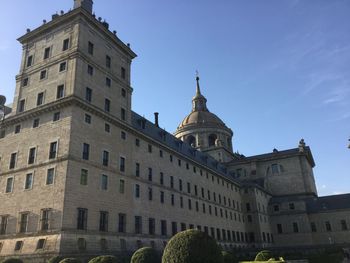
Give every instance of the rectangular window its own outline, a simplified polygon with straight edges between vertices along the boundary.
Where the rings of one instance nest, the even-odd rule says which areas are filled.
[[[27,232],[27,228],[28,224],[29,213],[21,213],[20,215],[19,232],[19,233],[23,233]]]
[[[160,202],[163,203],[164,203],[164,193],[162,190],[160,193]]]
[[[54,183],[54,168],[51,168],[47,170],[46,185],[50,185]]]
[[[135,234],[142,234],[142,217],[140,216],[135,216]]]
[[[106,66],[107,68],[111,68],[111,57],[107,55],[106,56]]]
[[[39,239],[37,243],[36,249],[39,250],[39,249],[43,249],[44,248],[46,239]]]
[[[100,218],[99,227],[99,231],[106,232],[108,231],[108,215],[109,213],[105,211],[100,211]]]
[[[153,218],[149,218],[149,234],[151,235],[155,235],[155,219]]]
[[[84,208],[78,208],[77,211],[78,212],[77,219],[77,229],[80,230],[87,230],[87,221],[88,213],[88,209]]]
[[[311,231],[313,232],[317,232],[316,224],[313,222],[310,223]]]
[[[45,231],[49,229],[49,216],[50,210],[48,209],[43,209],[42,211],[41,209],[40,225],[40,229],[41,231]]]
[[[162,159],[163,155],[163,151],[161,150],[159,150],[159,155]]]
[[[46,78],[47,76],[47,70],[42,70],[40,73],[40,80],[42,80]]]
[[[17,153],[12,153],[10,157],[10,160],[9,169],[14,169],[16,165],[17,155]]]
[[[86,113],[84,119],[85,123],[90,124],[91,124],[91,115],[87,114]]]
[[[139,177],[140,175],[140,164],[138,163],[136,163],[135,169],[135,173],[136,177]]]
[[[41,92],[37,95],[37,104],[36,102],[37,106],[39,106],[43,104],[44,97],[44,94],[45,93]]]
[[[25,108],[25,99],[21,99],[23,100],[20,100],[18,110],[18,112],[23,112]]]
[[[177,232],[177,223],[176,222],[172,222],[172,235],[175,235]]]
[[[126,110],[123,108],[121,108],[121,118],[124,122],[126,119]]]
[[[61,64],[60,62],[59,68],[59,72],[61,72],[65,71],[67,66],[67,62],[62,62]]]
[[[123,194],[125,191],[125,181],[121,179],[120,178],[119,192]]]
[[[105,123],[105,132],[110,133],[110,125],[107,123]]]
[[[289,203],[289,208],[290,210],[294,210],[295,208],[295,207],[294,203]]]
[[[27,173],[29,174],[26,174],[25,184],[24,188],[27,190],[32,188],[33,180],[33,174],[31,173]]]
[[[28,55],[27,62],[27,67],[29,67],[33,65],[33,57],[31,54],[29,57]]]
[[[149,187],[148,190],[148,197],[149,201],[152,201],[153,197],[153,192],[151,187]]]
[[[7,177],[6,186],[5,192],[7,193],[11,193],[13,191],[13,187],[14,179],[13,177],[9,177],[8,179]]]
[[[105,99],[104,109],[106,112],[110,112],[110,100],[109,99]]]
[[[163,172],[160,172],[160,184],[163,185],[164,185],[164,176]]]
[[[50,142],[49,155],[49,159],[53,159],[56,158],[57,152],[57,142],[52,142],[51,144]]]
[[[69,38],[68,38],[64,40],[63,39],[63,44],[62,51],[64,51],[68,49],[69,47]]]
[[[20,133],[21,127],[21,125],[17,125],[16,124],[14,133],[16,134]]]
[[[123,67],[121,67],[121,77],[122,79],[126,79],[126,69]]]
[[[181,192],[183,188],[182,185],[182,181],[183,180],[179,179],[179,189]]]
[[[119,166],[120,164],[119,169],[120,167],[120,172],[125,172],[125,158],[124,157],[120,157],[120,161]]]
[[[148,180],[151,181],[153,180],[153,172],[152,168],[148,168]]]
[[[50,56],[50,47],[46,47],[48,48],[45,48],[44,53],[44,60],[49,58]]]
[[[109,162],[109,152],[107,151],[103,151],[103,155],[102,162],[103,166],[108,166]]]
[[[170,187],[173,188],[174,188],[174,177],[172,176],[170,176]]]
[[[1,222],[0,223],[0,235],[5,235],[6,233],[7,226],[8,220],[8,216],[6,215],[4,215],[0,217]]]
[[[121,139],[126,140],[126,132],[122,131],[121,132]]]
[[[135,144],[138,148],[140,145],[140,141],[137,137],[135,140]]]
[[[16,241],[14,250],[16,251],[20,251],[21,250],[23,245],[23,241]]]
[[[174,194],[171,194],[171,205],[174,206],[175,204],[175,198]]]
[[[166,220],[161,220],[161,234],[162,236],[166,236],[167,234],[167,224]]]
[[[278,234],[282,234],[283,232],[282,225],[281,224],[277,224],[277,232]]]
[[[92,76],[94,72],[94,68],[90,65],[88,65],[87,71],[88,75]]]
[[[185,223],[181,223],[181,231],[185,231],[186,229],[186,224]]]
[[[329,221],[326,221],[325,224],[326,230],[327,232],[331,232],[332,230],[332,229],[331,225]]]
[[[87,185],[88,183],[88,170],[84,169],[81,169],[80,182],[81,185]]]
[[[106,76],[105,83],[107,87],[111,87],[111,79],[107,77]]]
[[[148,152],[151,153],[152,153],[152,145],[148,144]]]
[[[86,160],[90,160],[89,159],[90,145],[86,143],[84,143],[83,146],[82,159]]]
[[[188,199],[188,209],[191,210],[192,208],[192,204],[191,199]]]
[[[28,86],[29,80],[29,78],[27,77],[23,79],[22,82],[22,87],[24,87]]]
[[[92,100],[92,90],[88,87],[86,87],[85,96],[85,100],[89,102],[93,101]]]
[[[60,112],[56,112],[55,114],[54,112],[53,118],[53,122],[60,120]]]
[[[341,220],[340,222],[341,226],[341,230],[344,231],[348,230],[348,228],[346,220]]]
[[[138,198],[140,197],[140,186],[141,185],[137,184],[135,186],[135,197]]]
[[[126,96],[126,91],[123,87],[121,90],[121,94],[124,99]]]
[[[293,231],[294,233],[298,233],[299,231],[298,224],[295,222],[293,222]]]
[[[126,214],[120,213],[119,212],[118,219],[119,217],[118,226],[118,232],[123,233],[127,232],[126,231]]]
[[[64,85],[59,85],[58,87],[57,85],[56,95],[56,99],[59,99],[64,97]]]
[[[191,191],[191,187],[189,182],[187,182],[187,193],[189,193],[190,195]]]
[[[88,44],[88,53],[91,55],[93,55],[94,51],[94,44],[93,43],[89,41]]]
[[[108,176],[103,174],[101,176],[101,189],[103,190],[107,190],[108,188]]]

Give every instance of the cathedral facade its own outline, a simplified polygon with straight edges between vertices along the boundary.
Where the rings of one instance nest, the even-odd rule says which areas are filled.
[[[153,123],[131,110],[132,89],[130,85],[130,67],[136,54],[111,31],[107,23],[94,17],[92,0],[75,0],[73,9],[67,13],[53,15],[52,20],[19,38],[23,51],[12,108],[6,107],[6,114],[0,122],[0,258],[16,255],[24,258],[47,257],[54,255],[86,255],[109,254],[131,251],[143,246],[151,246],[161,250],[173,235],[185,229],[196,228],[212,236],[226,249],[253,247],[296,247],[338,244],[350,246],[350,194],[318,197],[313,172],[314,162],[310,148],[301,140],[295,148],[248,157],[234,152],[232,142],[233,132],[219,117],[209,111],[197,76],[195,95],[192,99],[192,109],[172,135],[159,127],[157,117]]]

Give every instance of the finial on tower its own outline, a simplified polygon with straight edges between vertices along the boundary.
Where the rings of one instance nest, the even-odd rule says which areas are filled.
[[[196,91],[196,95],[201,95],[199,81],[200,77],[199,79],[199,73],[197,69],[196,72],[196,84],[197,82]]]

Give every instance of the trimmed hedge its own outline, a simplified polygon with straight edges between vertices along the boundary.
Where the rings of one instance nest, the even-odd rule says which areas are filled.
[[[264,251],[260,251],[256,256],[254,261],[267,261],[274,256],[272,254],[271,252],[267,250],[262,250]]]
[[[123,262],[116,257],[111,255],[105,255],[103,256],[99,256],[94,258],[89,261],[89,263],[119,263]]]
[[[157,251],[150,247],[145,247],[138,249],[133,255],[131,259],[131,263],[160,263],[161,261],[161,259]]]
[[[83,263],[81,261],[75,258],[67,258],[62,260],[58,263]]]
[[[162,259],[162,263],[223,263],[223,259],[220,248],[214,239],[205,233],[198,230],[192,229],[180,232],[170,239],[164,251]]]
[[[62,256],[55,256],[51,258],[50,258],[48,262],[49,263],[58,263],[64,259]]]
[[[226,251],[222,251],[223,261],[223,263],[238,263],[238,260],[235,255]]]
[[[9,259],[5,259],[5,260],[1,262],[4,263],[22,263],[24,262],[20,259],[16,258],[7,258]]]

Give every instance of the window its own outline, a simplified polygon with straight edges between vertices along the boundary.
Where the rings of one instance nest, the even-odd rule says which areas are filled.
[[[23,79],[22,82],[22,87],[24,87],[28,86],[29,80],[29,78],[27,77]]]
[[[84,169],[81,169],[80,182],[81,185],[87,185],[88,183],[88,170]]]
[[[192,208],[192,204],[191,199],[188,199],[188,209],[191,210]]]
[[[142,217],[140,216],[135,216],[135,234],[142,234]]]
[[[88,53],[91,55],[93,55],[94,51],[94,44],[93,43],[89,41],[88,44]]]
[[[20,216],[19,231],[19,233],[25,233],[27,231],[27,227],[28,223],[29,213],[21,213]]]
[[[91,124],[91,115],[87,114],[85,114],[85,119],[84,117],[85,123],[90,124]]]
[[[191,191],[191,187],[189,182],[187,182],[187,193],[189,193],[190,195]]]
[[[106,232],[108,231],[108,212],[104,211],[100,211],[100,218],[99,227],[99,231]]]
[[[8,179],[7,177],[6,186],[5,192],[7,193],[11,193],[13,191],[13,187],[14,179],[13,177],[9,177]]]
[[[123,87],[121,90],[121,94],[123,98],[124,97],[125,99],[126,95],[126,91]]]
[[[294,233],[298,233],[299,231],[298,224],[295,222],[293,222],[293,231]]]
[[[138,198],[140,197],[140,186],[141,185],[137,184],[135,186],[135,197]]]
[[[177,232],[177,223],[176,222],[172,222],[172,235],[175,235]]]
[[[48,48],[45,48],[44,53],[44,60],[50,57],[50,47],[46,47]]]
[[[161,234],[162,236],[166,236],[167,234],[167,224],[166,220],[161,220]]]
[[[121,119],[125,121],[126,119],[126,110],[123,108],[121,108]]]
[[[161,150],[159,150],[159,155],[162,159],[163,155],[163,151]]]
[[[44,94],[45,93],[41,92],[37,95],[37,106],[39,106],[43,104]]]
[[[272,173],[273,174],[278,174],[279,173],[279,169],[278,164],[273,164],[271,165]]]
[[[184,197],[180,196],[180,207],[183,208],[183,198]]]
[[[85,96],[85,100],[89,102],[93,101],[92,100],[92,90],[90,88],[86,87]]]
[[[329,221],[326,221],[325,224],[326,230],[327,232],[331,232],[332,230],[331,225]]]
[[[122,79],[126,79],[126,71],[124,67],[121,67],[121,77]]]
[[[40,73],[40,80],[42,80],[46,78],[47,76],[47,70],[42,70]]]
[[[57,152],[57,142],[54,142],[50,143],[49,155],[49,159],[53,159],[56,158]]]
[[[109,152],[107,151],[103,151],[103,155],[102,162],[103,166],[108,166],[109,162]]]
[[[279,205],[274,205],[273,208],[274,211],[277,212],[279,211]]]
[[[178,159],[178,166],[181,166],[181,161],[182,160]]]
[[[62,62],[61,64],[60,62],[59,68],[59,72],[61,72],[65,71],[67,66],[67,62]]]
[[[121,139],[126,140],[126,132],[122,131],[121,132]]]
[[[24,188],[27,190],[32,188],[33,180],[33,174],[31,173],[27,173],[29,174],[26,174],[25,184]]]
[[[149,187],[148,190],[148,197],[149,201],[152,201],[153,197],[153,192],[151,187]]]
[[[106,56],[106,66],[107,68],[111,68],[111,57],[107,55]]]
[[[37,243],[36,249],[39,250],[39,249],[43,249],[45,244],[46,239],[39,239]]]
[[[27,67],[28,67],[32,66],[33,62],[33,55],[29,55],[31,56],[28,56],[27,61]]]
[[[281,224],[277,224],[277,233],[279,234],[283,233],[282,225]]]
[[[79,251],[85,251],[86,249],[86,242],[85,238],[78,238],[77,242],[77,246]]]
[[[348,228],[346,220],[341,220],[340,222],[341,226],[341,230],[344,231],[348,230]]]
[[[20,133],[21,127],[21,125],[17,125],[16,124],[14,133],[16,134]]]
[[[151,181],[153,180],[153,173],[152,168],[148,168],[148,180]]]
[[[120,248],[123,252],[124,251],[127,249],[127,244],[125,239],[120,239]]]
[[[160,173],[160,184],[163,185],[164,185],[164,175],[161,171]]]
[[[21,250],[23,245],[23,241],[16,241],[14,250],[16,251],[20,251]]]
[[[104,251],[106,251],[108,248],[108,243],[106,239],[105,238],[101,238],[103,239],[100,239],[101,250]]]
[[[9,169],[14,169],[16,165],[17,153],[12,153],[10,157],[10,160]]]
[[[86,143],[84,143],[83,146],[82,159],[87,160],[89,160],[89,155],[90,145]]]
[[[104,109],[106,112],[110,112],[110,100],[109,99],[105,99]]]
[[[53,122],[60,120],[60,112],[56,112],[55,114],[54,112],[53,118]]]
[[[42,211],[41,209],[40,225],[40,229],[41,231],[45,231],[49,229],[49,218],[50,210],[48,209],[43,209]]]
[[[313,222],[310,223],[311,231],[313,232],[317,232],[316,224]]]
[[[120,157],[120,165],[119,163],[120,167],[119,165],[120,171],[121,172],[125,172],[125,158],[124,157]]]
[[[182,181],[183,180],[179,179],[179,189],[181,192],[183,188],[182,187]]]
[[[119,216],[118,227],[118,232],[123,233],[127,232],[126,231],[126,214],[120,213],[119,212],[118,218]]]
[[[137,163],[135,165],[135,176],[138,177],[140,176],[140,165],[141,164]]]
[[[108,188],[108,176],[103,174],[101,176],[101,189],[103,190],[107,190]]]
[[[78,212],[77,219],[77,229],[80,230],[87,230],[87,221],[88,213],[88,209],[84,208],[78,208],[77,211]]]
[[[20,100],[18,110],[18,112],[23,112],[25,108],[25,99],[21,99],[23,100]]]
[[[69,38],[68,38],[64,40],[63,39],[63,44],[62,51],[64,51],[68,49],[69,47]]]
[[[46,185],[50,185],[53,184],[54,180],[54,168],[51,168],[47,170]]]
[[[105,132],[110,133],[110,125],[107,123],[105,123]]]
[[[64,97],[64,85],[59,85],[57,88],[56,95],[56,99],[59,99]]]
[[[151,153],[152,153],[152,145],[148,144],[148,152]]]
[[[153,218],[149,218],[149,234],[151,235],[155,235],[155,219]]]
[[[173,188],[174,188],[174,180],[173,176],[170,176],[170,187]]]
[[[125,191],[125,181],[122,179],[120,179],[119,192],[123,194]]]
[[[184,223],[179,224],[181,225],[181,231],[185,231],[186,229],[186,224]]]
[[[169,155],[169,158],[170,162],[173,162],[173,156],[171,155]]]
[[[174,194],[171,194],[171,205],[174,206],[175,204],[175,198]]]
[[[105,83],[107,87],[111,87],[111,79],[107,77],[106,76]]]
[[[163,203],[164,203],[164,193],[162,190],[160,193],[160,202]]]
[[[0,226],[0,235],[5,235],[6,233],[7,226],[8,220],[8,216],[6,215],[2,215],[0,218],[1,219]]]
[[[290,210],[294,210],[295,208],[295,207],[294,203],[289,203],[289,208]]]
[[[87,71],[88,75],[92,76],[94,72],[94,68],[90,65],[88,65]]]
[[[250,203],[246,203],[246,208],[247,212],[251,211]]]
[[[135,144],[138,148],[140,145],[140,141],[137,137],[135,140]]]

